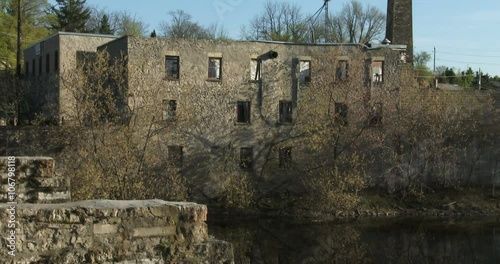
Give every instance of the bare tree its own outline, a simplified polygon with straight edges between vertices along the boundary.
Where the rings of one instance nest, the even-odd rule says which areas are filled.
[[[165,21],[160,22],[160,31],[162,36],[170,38],[193,39],[227,39],[228,35],[227,30],[223,27],[217,24],[212,24],[206,27],[202,26],[192,20],[192,16],[184,11],[182,10],[178,10],[174,11],[171,11],[168,13],[172,19],[169,22]]]
[[[267,2],[261,15],[257,15],[252,18],[248,26],[242,27],[241,32],[244,39],[251,40],[272,40],[281,41],[304,42],[304,37],[307,31],[307,27],[305,19],[300,9],[297,5],[284,2],[271,2]]]

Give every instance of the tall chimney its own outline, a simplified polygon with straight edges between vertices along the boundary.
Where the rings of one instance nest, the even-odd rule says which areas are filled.
[[[391,41],[391,44],[402,45],[407,45],[407,62],[413,65],[413,30],[412,7],[412,0],[388,0],[387,14],[386,31],[386,38]]]

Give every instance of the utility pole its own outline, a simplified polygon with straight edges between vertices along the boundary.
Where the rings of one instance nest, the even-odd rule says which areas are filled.
[[[438,82],[436,74],[436,49],[434,46],[433,55],[434,55],[433,66],[434,83],[434,88],[437,88],[438,84]]]
[[[21,50],[22,46],[21,39],[22,34],[21,21],[21,14],[22,0],[17,0],[17,43],[16,70],[16,74],[17,78],[21,78]]]

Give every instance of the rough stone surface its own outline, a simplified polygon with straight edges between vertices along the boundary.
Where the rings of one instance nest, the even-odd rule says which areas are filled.
[[[161,200],[127,201],[93,200],[91,201],[73,202],[61,204],[19,204],[16,208],[16,242],[17,250],[15,258],[7,255],[7,250],[2,250],[0,256],[6,263],[196,263],[233,263],[232,244],[208,237],[207,226],[205,222],[207,214],[207,206],[193,203],[175,202],[168,202]],[[8,210],[10,204],[0,204],[0,233],[7,234],[11,231],[7,224],[9,216]],[[0,247],[6,249],[7,240],[2,240]]]
[[[5,202],[12,201],[8,194],[14,194],[16,197],[14,201],[20,203],[57,203],[69,201],[71,197],[69,185],[69,178],[59,176],[55,174],[55,163],[54,159],[47,157],[15,157],[15,177],[11,177],[16,181],[11,181],[16,186],[9,186],[8,175],[8,157],[0,157],[0,175],[1,179],[0,198],[0,202]]]

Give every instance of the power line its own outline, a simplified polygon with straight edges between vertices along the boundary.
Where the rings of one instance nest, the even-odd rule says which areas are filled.
[[[442,52],[442,51],[438,53],[442,54],[455,55],[462,56],[475,57],[492,58],[500,58],[500,56],[481,55],[464,54],[454,53],[446,52]]]
[[[470,64],[481,65],[485,65],[500,66],[500,64],[494,63],[477,62],[469,62],[459,61],[449,60],[435,59],[438,61],[448,62],[457,63]]]

